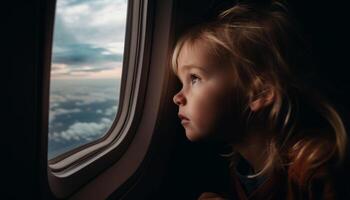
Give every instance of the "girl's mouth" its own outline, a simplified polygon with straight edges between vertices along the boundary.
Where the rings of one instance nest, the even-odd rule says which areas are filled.
[[[183,115],[179,113],[178,116],[181,120],[181,124],[184,125],[189,123],[189,119]]]
[[[183,115],[179,113],[178,116],[182,121],[186,120],[189,121],[189,119]]]

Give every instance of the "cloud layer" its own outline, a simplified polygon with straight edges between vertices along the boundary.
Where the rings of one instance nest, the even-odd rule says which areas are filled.
[[[71,141],[69,140],[82,141],[92,141],[96,139],[96,137],[98,137],[102,135],[101,133],[105,133],[110,127],[113,121],[109,118],[102,118],[100,121],[96,122],[77,122],[69,126],[68,129],[60,132],[54,132],[49,136],[49,140],[52,140],[56,142],[62,142],[62,140]]]
[[[118,110],[119,98],[120,80],[110,79],[112,80],[56,80],[51,82],[49,122],[49,146],[48,150],[49,154],[49,159],[53,157],[69,150],[97,139],[101,137],[110,129]]]

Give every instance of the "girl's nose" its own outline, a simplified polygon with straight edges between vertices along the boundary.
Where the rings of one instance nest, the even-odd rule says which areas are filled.
[[[173,98],[174,103],[179,106],[182,104],[183,105],[185,104],[185,100],[186,101],[184,96],[181,91],[180,92],[176,94]]]

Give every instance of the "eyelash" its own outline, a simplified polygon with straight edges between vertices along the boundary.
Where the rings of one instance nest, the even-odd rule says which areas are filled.
[[[200,79],[197,75],[193,74],[190,74],[191,83],[192,85],[196,83],[196,82],[200,80]]]

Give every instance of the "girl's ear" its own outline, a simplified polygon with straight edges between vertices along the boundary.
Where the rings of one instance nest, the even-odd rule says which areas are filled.
[[[250,103],[249,106],[251,110],[251,111],[255,112],[260,110],[269,105],[273,103],[275,98],[275,93],[273,87],[267,87],[254,97]]]

